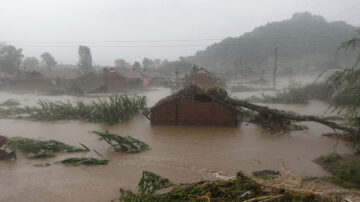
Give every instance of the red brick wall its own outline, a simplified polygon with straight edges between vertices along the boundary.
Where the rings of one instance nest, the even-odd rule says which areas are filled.
[[[186,86],[188,86],[194,84],[199,85],[205,87],[211,87],[219,85],[218,80],[212,77],[205,73],[197,73],[191,76],[192,77],[187,78],[184,84]]]
[[[237,126],[237,113],[227,108],[222,105],[215,102],[201,102],[181,99],[178,103],[178,111],[176,117],[176,100],[173,100],[160,106],[154,108],[151,112],[151,123],[157,125],[155,124],[174,125],[212,125],[233,126]]]

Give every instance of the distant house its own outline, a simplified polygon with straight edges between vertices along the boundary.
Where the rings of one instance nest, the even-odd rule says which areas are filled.
[[[81,94],[87,94],[91,93],[102,92],[106,91],[105,85],[103,81],[100,79],[98,79],[98,76],[92,72],[89,72],[79,77],[74,80],[70,90],[72,93]]]
[[[18,71],[12,78],[10,83],[9,83],[8,87],[13,88],[20,90],[38,90],[50,85],[50,80],[46,78],[40,73],[37,71],[26,71],[28,72],[22,71]]]
[[[143,76],[142,76],[137,72],[133,70],[130,69],[116,68],[115,69],[119,76],[126,80],[125,88],[128,89],[138,89],[143,87]]]
[[[4,72],[0,72],[0,80],[7,80],[12,78],[14,76],[9,74],[8,74]]]
[[[151,86],[159,86],[163,84],[165,80],[166,77],[157,72],[153,72],[141,71],[143,72],[139,72],[143,77],[143,83],[144,87]]]
[[[112,92],[119,92],[124,91],[127,87],[127,80],[116,72],[112,67],[110,70],[105,70],[104,73],[99,76],[98,79],[102,81],[104,84],[105,91],[109,93]]]
[[[218,102],[212,99],[209,92],[198,86],[191,85],[161,100],[149,110],[147,116],[153,125],[206,125],[229,126],[238,126],[238,109],[234,106]],[[226,91],[218,88],[215,92],[227,95]]]
[[[183,80],[183,85],[184,87],[192,85],[197,85],[202,87],[206,87],[223,86],[223,84],[221,80],[216,76],[210,72],[203,68],[199,68],[195,66],[194,66],[192,71],[188,76],[187,74]]]
[[[56,69],[50,70],[43,69],[39,70],[36,70],[40,73],[46,78],[50,80],[52,85],[57,85],[63,83],[65,83],[71,80],[73,80],[79,77],[79,73],[75,72],[77,71],[71,70]]]
[[[130,64],[123,59],[118,59],[114,61],[114,67],[117,68],[130,68],[131,66]]]

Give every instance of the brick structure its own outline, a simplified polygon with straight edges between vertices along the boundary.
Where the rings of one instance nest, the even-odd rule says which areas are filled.
[[[183,86],[186,87],[192,85],[197,85],[202,87],[206,87],[223,86],[223,84],[221,80],[216,76],[203,68],[199,68],[195,66],[194,65],[192,72],[188,75],[186,75],[183,81]]]
[[[120,92],[125,90],[128,88],[128,84],[126,80],[115,71],[111,69],[111,70],[105,72],[97,78],[103,82],[105,87],[105,91],[109,93],[112,92]]]
[[[193,85],[183,89],[176,93],[161,100],[153,107],[149,110],[151,124],[158,125],[199,125],[234,126],[238,126],[238,110],[234,106],[216,102],[199,87]]]

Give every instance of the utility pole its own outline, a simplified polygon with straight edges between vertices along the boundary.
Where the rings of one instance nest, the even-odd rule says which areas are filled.
[[[275,63],[273,71],[273,89],[276,89],[276,77],[277,63],[277,53],[278,49],[276,46],[275,51]]]
[[[180,88],[179,87],[178,82],[178,76],[179,72],[178,71],[178,67],[176,67],[176,72],[175,70],[176,78],[176,89]]]

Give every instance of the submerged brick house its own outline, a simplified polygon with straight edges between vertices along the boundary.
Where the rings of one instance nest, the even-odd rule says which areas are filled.
[[[104,84],[105,88],[105,92],[109,93],[118,92],[124,91],[127,87],[127,82],[125,78],[124,78],[120,75],[113,69],[109,69],[111,70],[106,70],[103,74],[98,77],[98,79],[102,81]]]
[[[135,71],[130,69],[116,68],[115,69],[119,76],[123,78],[125,80],[126,84],[126,89],[139,89],[143,88],[143,78],[139,73]]]
[[[183,86],[186,87],[192,85],[197,85],[202,87],[206,87],[223,86],[223,84],[221,80],[216,76],[210,72],[203,68],[199,68],[195,66],[194,65],[192,72],[188,75],[186,75],[183,81]]]
[[[231,105],[218,102],[212,99],[209,93],[200,87],[191,85],[161,100],[153,107],[148,112],[148,117],[153,125],[196,125],[229,126],[238,126],[238,117],[239,109]],[[227,95],[226,91],[219,88],[221,92]]]

